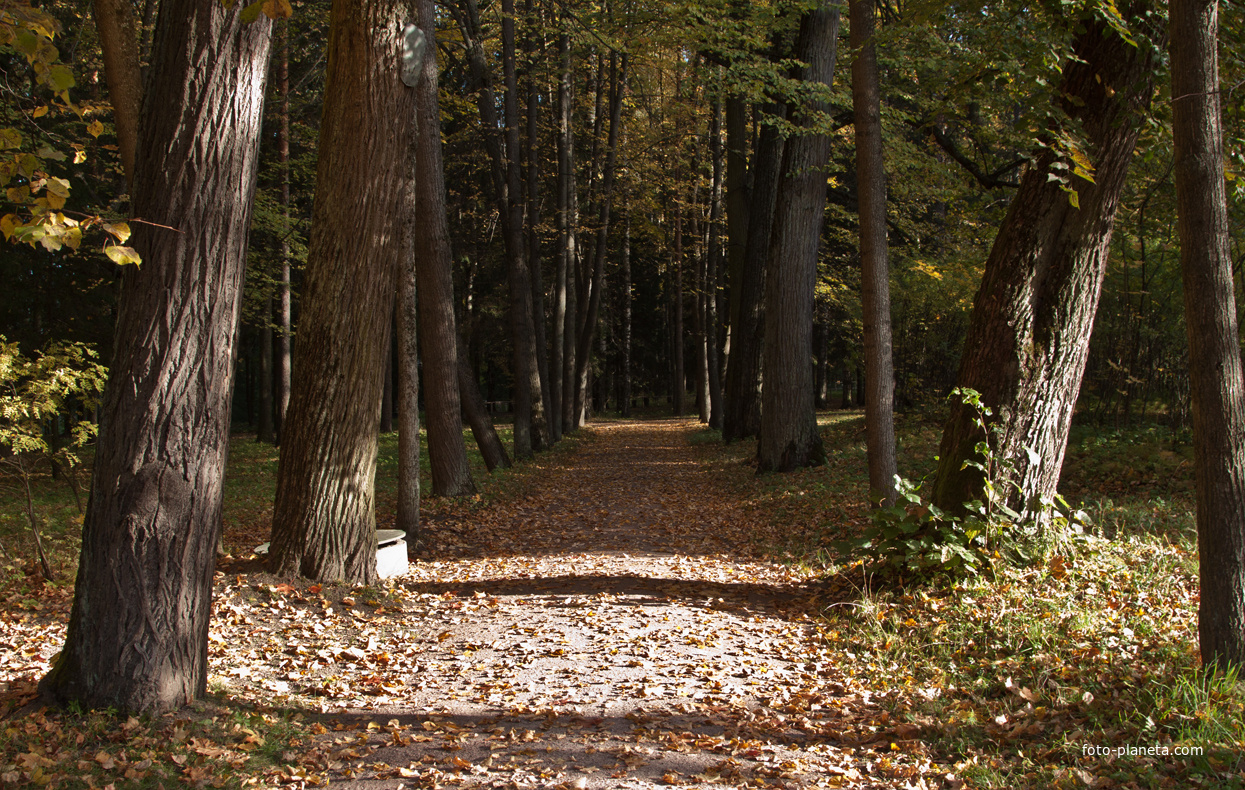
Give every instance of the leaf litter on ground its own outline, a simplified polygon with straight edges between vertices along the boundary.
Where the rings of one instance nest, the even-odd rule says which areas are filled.
[[[1240,781],[1240,690],[1195,677],[1195,583],[1185,548],[1108,543],[1039,568],[1002,571],[994,581],[955,586],[872,591],[858,565],[819,552],[836,529],[849,534],[863,519],[851,421],[829,424],[832,466],[785,476],[754,476],[744,444],[723,448],[687,421],[598,422],[575,442],[508,473],[503,494],[466,501],[432,501],[409,574],[371,588],[273,578],[242,549],[254,536],[246,533],[218,574],[210,647],[211,697],[189,713],[109,726],[107,713],[23,712],[0,721],[0,783],[73,787],[171,786],[544,787],[732,786],[737,787],[1175,786]],[[26,702],[62,640],[67,588],[15,600],[0,637],[15,648],[0,664],[9,709]],[[1198,744],[1207,752],[1199,759],[1086,756],[1084,746]]]

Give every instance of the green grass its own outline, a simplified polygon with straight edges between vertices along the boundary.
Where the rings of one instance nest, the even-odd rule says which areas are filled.
[[[1095,519],[1090,535],[1067,546],[1057,560],[1017,568],[998,563],[993,575],[962,582],[940,581],[900,589],[865,575],[855,559],[826,549],[835,538],[852,537],[868,522],[864,503],[867,481],[863,418],[858,412],[822,413],[820,422],[830,461],[825,467],[782,475],[755,475],[749,461],[755,442],[705,449],[704,466],[770,513],[776,527],[768,537],[771,554],[821,572],[827,591],[817,632],[861,683],[889,704],[893,718],[920,726],[920,739],[942,768],[976,787],[1087,787],[1086,781],[1129,787],[1240,787],[1245,775],[1245,686],[1234,676],[1206,676],[1197,653],[1197,561],[1188,448],[1174,447],[1165,428],[1100,433],[1075,430],[1061,487]],[[917,480],[933,470],[941,428],[926,419],[898,419],[900,474]],[[1201,748],[1202,756],[1093,755],[1087,747]]]

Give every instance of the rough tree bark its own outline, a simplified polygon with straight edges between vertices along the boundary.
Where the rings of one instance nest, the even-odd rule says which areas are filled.
[[[277,25],[278,66],[277,71],[278,89],[280,97],[277,146],[281,177],[282,236],[281,249],[282,268],[279,289],[279,328],[277,363],[277,397],[275,423],[275,439],[279,444],[289,401],[292,366],[292,304],[291,253],[288,236],[291,231],[290,214],[290,174],[289,49],[289,20],[281,20]]]
[[[90,499],[85,517],[74,601],[64,647],[40,689],[55,700],[133,712],[159,712],[184,705],[206,692],[208,627],[230,418],[229,402],[252,198],[255,182],[271,27],[267,20],[241,25],[239,6],[229,11],[213,0],[167,0],[159,17],[152,57],[154,77],[148,84],[133,171],[134,212],[154,224],[137,225],[132,242],[145,261],[123,274],[111,375],[102,409]]]
[[[813,400],[811,357],[811,342],[817,262],[826,198],[826,170],[830,153],[829,135],[805,132],[785,143],[783,181],[776,206],[771,251],[765,274],[765,324],[761,424],[758,446],[758,471],[783,471],[823,463],[826,457],[819,434]],[[839,21],[839,10],[826,3],[804,14],[794,56],[806,64],[802,80],[829,86],[833,77]],[[794,111],[796,123],[808,130],[818,122],[818,114],[828,111],[827,102],[813,99],[808,107]]]
[[[143,92],[143,79],[139,50],[139,28],[132,3],[127,0],[94,0],[93,13],[105,69],[105,78],[113,111],[113,121],[118,143],[119,154],[129,189],[133,191],[134,183],[136,149],[139,132],[139,121]]]
[[[421,77],[415,87],[416,139],[416,205],[415,258],[419,303],[418,316],[428,450],[433,494],[439,496],[460,496],[475,493],[463,437],[463,425],[458,374],[458,354],[452,271],[452,256],[447,217],[438,94],[438,69],[435,40],[435,10],[433,0],[417,0],[418,19],[426,41]]]
[[[329,54],[310,242],[290,405],[278,471],[269,563],[279,575],[368,583],[376,580],[374,486],[381,392],[398,273],[409,248],[414,220],[414,91],[399,80],[405,26],[415,16],[409,3],[397,0],[334,0],[330,15]]]
[[[1245,384],[1243,380],[1229,238],[1217,50],[1218,0],[1173,0],[1169,5],[1175,179],[1191,378],[1200,580],[1199,641],[1203,663],[1220,671],[1245,666]]]
[[[722,112],[720,99],[714,101],[709,143],[712,167],[712,179],[710,193],[706,271],[703,287],[705,295],[705,309],[707,328],[707,359],[710,407],[709,426],[721,431],[723,423],[723,392],[718,337],[721,330],[717,306],[719,299],[718,274],[721,269],[721,257],[720,230],[722,207],[724,169],[721,120]]]
[[[875,26],[875,0],[849,0],[851,46],[858,54],[852,66],[852,89],[855,126],[860,246],[862,273],[862,304],[866,389],[866,439],[871,502],[892,505],[896,497],[894,481],[897,470],[893,411],[894,383],[886,226],[886,192],[877,55],[873,39]]]
[[[1101,18],[1083,19],[1057,93],[1062,110],[1082,128],[1094,169],[1094,182],[1070,175],[1067,157],[1053,145],[1039,150],[1023,178],[993,245],[976,299],[958,373],[959,386],[978,390],[1001,431],[994,447],[998,460],[1012,463],[1020,490],[1010,504],[1025,510],[1054,494],[1063,461],[1073,408],[1080,386],[1107,259],[1116,208],[1137,137],[1140,113],[1152,97],[1157,45],[1161,47],[1163,32],[1148,29],[1147,3],[1139,2],[1126,10],[1141,46],[1128,43]],[[974,425],[974,409],[954,401],[942,439],[932,498],[935,505],[951,512],[961,512],[966,502],[984,498],[981,473],[963,463],[976,456],[975,445],[985,439]]]

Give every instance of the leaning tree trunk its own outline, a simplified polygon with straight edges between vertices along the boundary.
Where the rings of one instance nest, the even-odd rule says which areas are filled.
[[[1137,137],[1140,114],[1151,98],[1156,65],[1154,45],[1129,43],[1101,19],[1085,19],[1058,91],[1063,111],[1083,129],[1094,169],[1093,182],[1070,174],[1074,163],[1053,144],[1041,149],[1022,180],[988,258],[963,351],[958,378],[959,386],[976,390],[994,414],[993,452],[998,462],[1012,465],[1019,492],[1010,498],[1014,507],[1029,508],[1054,495],[1064,456],[1073,408],[1078,394],[1106,264],[1115,213]],[[984,499],[982,473],[964,463],[976,457],[975,445],[985,439],[975,425],[976,411],[956,400],[943,434],[933,496],[934,504],[950,512],[962,511],[966,502]],[[1161,40],[1161,32],[1146,29],[1145,3],[1136,3],[1131,25]]]
[[[862,302],[866,390],[866,437],[871,503],[894,504],[896,496],[894,479],[897,471],[893,405],[894,383],[886,226],[886,192],[882,130],[880,114],[880,89],[877,58],[874,42],[874,0],[850,0],[851,46],[858,53],[852,67],[852,88],[855,124],[859,213],[859,227],[862,274]]]
[[[40,688],[58,701],[155,713],[181,706],[206,693],[208,628],[216,545],[221,528],[222,485],[229,433],[233,365],[270,42],[269,22],[240,23],[240,7],[230,11],[214,0],[167,0],[160,14],[133,173],[135,213],[149,221],[136,227],[133,242],[144,262],[123,274],[114,352],[92,477],[92,493],[85,517],[74,601],[64,647]]]
[[[774,234],[765,275],[765,324],[761,424],[758,446],[758,471],[783,471],[823,463],[826,455],[820,438],[813,399],[811,345],[817,258],[823,220],[826,191],[826,172],[831,144],[829,136],[810,132],[820,121],[818,115],[829,110],[826,102],[817,99],[796,114],[796,121],[805,131],[785,144],[783,171],[786,175],[776,204]],[[832,84],[840,11],[825,4],[805,14],[794,56],[807,64],[801,79],[808,83]]]
[[[463,436],[463,426],[458,375],[457,333],[454,307],[451,248],[447,216],[441,138],[435,34],[435,10],[433,0],[417,0],[420,24],[426,43],[421,77],[415,87],[416,117],[416,209],[415,256],[419,303],[418,315],[427,437],[433,495],[460,496],[475,493]]]
[[[1200,577],[1199,640],[1203,663],[1220,671],[1245,666],[1245,384],[1243,380],[1229,238],[1217,53],[1218,7],[1217,0],[1174,0],[1169,4],[1176,190],[1186,320],[1189,342]]]
[[[397,0],[334,0],[330,17],[329,56],[310,243],[289,411],[278,471],[270,561],[277,574],[368,584],[376,579],[376,532],[373,483],[376,463],[382,371],[385,365],[397,274],[409,248],[414,220],[414,90],[405,87],[398,76],[403,54],[403,29],[413,16],[410,4]]]
[[[458,376],[462,408],[465,417],[471,429],[487,469],[491,472],[498,468],[507,468],[511,466],[511,462],[489,416],[484,398],[481,394],[469,361],[466,343],[459,337]]]

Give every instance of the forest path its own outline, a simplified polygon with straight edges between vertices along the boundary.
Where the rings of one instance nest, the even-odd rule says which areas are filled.
[[[547,454],[525,495],[472,511],[469,521],[432,526],[430,559],[415,561],[384,600],[339,599],[273,630],[271,650],[311,660],[286,662],[287,672],[245,682],[267,684],[322,712],[329,729],[302,762],[351,787],[495,787],[634,788],[671,785],[759,787],[919,786],[929,761],[903,747],[917,727],[892,722],[878,698],[857,690],[817,634],[818,585],[801,571],[750,556],[749,539],[756,518],[737,495],[716,485],[699,461],[704,452],[688,442],[695,423],[669,420],[593,424],[591,438],[569,452]]]

